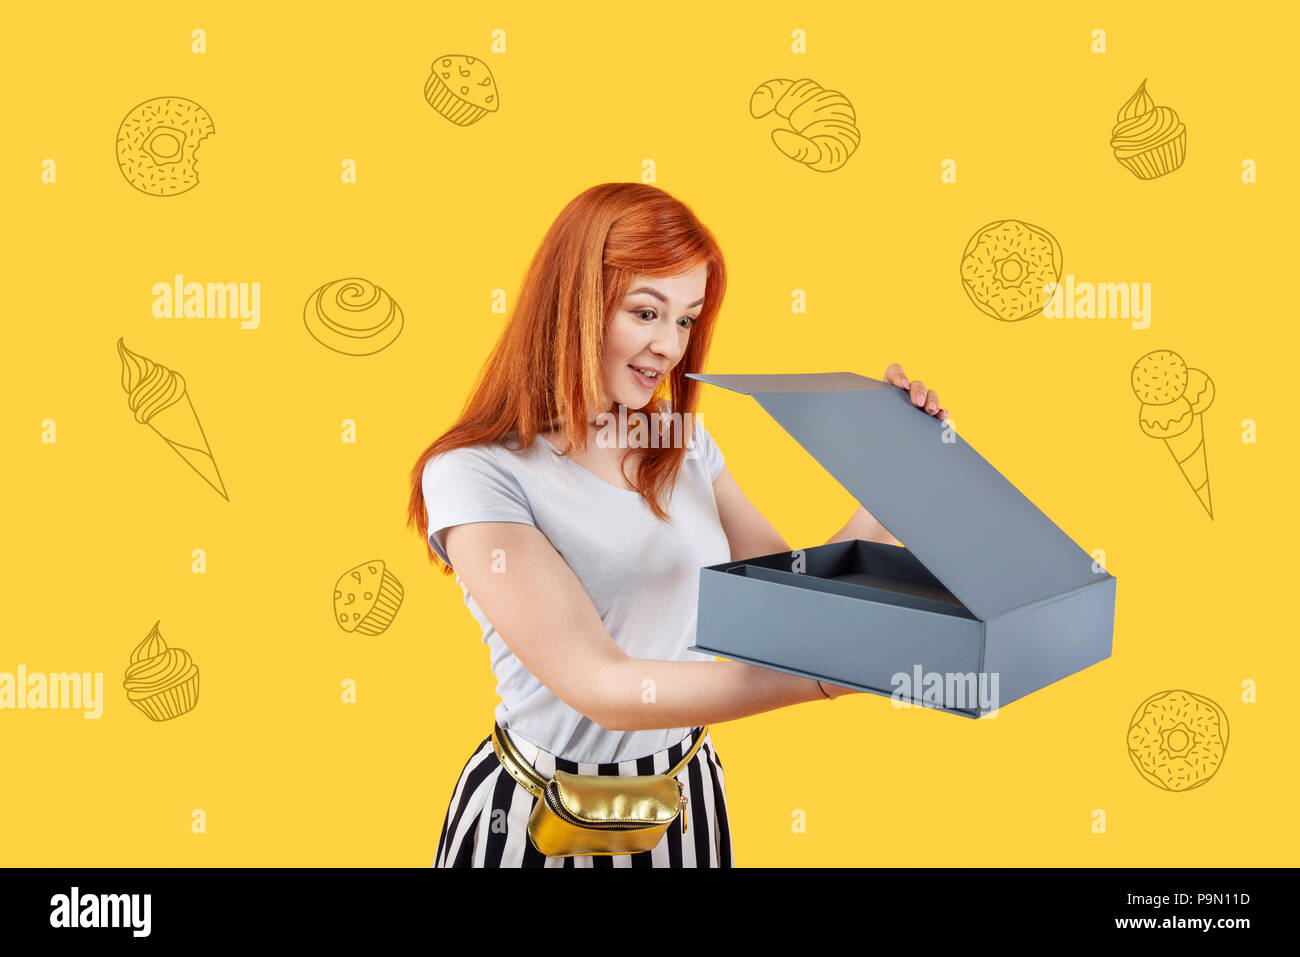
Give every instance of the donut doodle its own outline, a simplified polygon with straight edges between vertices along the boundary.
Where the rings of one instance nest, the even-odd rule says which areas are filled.
[[[143,193],[156,196],[171,196],[188,191],[198,184],[197,153],[200,142],[215,131],[211,116],[199,104],[187,99],[169,96],[150,99],[134,107],[121,122],[116,138],[116,156],[119,168],[129,184]]]
[[[759,118],[774,112],[788,121],[789,127],[772,129],[772,141],[782,153],[818,172],[834,171],[842,167],[858,147],[860,140],[855,111],[849,100],[840,92],[823,88],[814,81],[806,78],[797,80],[776,78],[760,84],[751,95],[749,108],[752,117]]]
[[[343,631],[371,636],[382,634],[391,623],[400,607],[404,593],[403,587],[393,574],[387,570],[383,561],[374,560],[348,570],[336,582],[333,599],[335,619]]]
[[[433,62],[424,90],[426,100],[438,112],[452,122],[462,126],[470,125],[499,108],[499,95],[492,73],[484,60],[464,55],[444,55]]]
[[[366,279],[353,277],[329,282],[315,290],[309,297],[304,308],[304,319],[307,330],[320,343],[333,351],[352,356],[360,356],[378,353],[393,343],[402,331],[404,318],[401,308],[386,291]]]
[[[119,338],[117,345],[121,368],[121,386],[128,395],[128,404],[136,421],[149,426],[228,502],[229,498],[214,457],[190,399],[185,380],[179,373],[125,347],[123,338]]]
[[[1017,220],[1009,219],[986,224],[970,238],[963,255],[960,269],[963,286],[971,301],[983,312],[1000,320],[1017,321],[1041,311],[1051,296],[1045,290],[1049,283],[1058,283],[1062,274],[1062,250],[1055,237],[1042,228]]]
[[[1228,742],[1228,722],[1225,712],[1211,699],[1183,690],[1172,690],[1153,695],[1141,704],[1134,714],[1127,731],[1127,747],[1134,765],[1147,781],[1166,790],[1180,792],[1201,786],[1214,776],[1223,760]]]
[[[188,652],[178,648],[168,646],[159,631],[157,621],[144,640],[133,650],[123,683],[130,703],[155,722],[169,720],[193,709],[197,704],[199,692],[199,671]]]
[[[1135,363],[1131,372],[1131,386],[1140,403],[1139,424],[1145,434],[1164,441],[1187,481],[1209,515],[1213,518],[1202,418],[1202,414],[1213,402],[1215,391],[1212,380],[1200,369],[1189,369],[1180,355],[1170,350],[1157,350],[1146,354]]]
[[[1140,179],[1147,180],[1156,178],[1179,168],[1184,163],[1186,146],[1186,128],[1172,108],[1157,106],[1147,92],[1144,79],[1136,92],[1126,101],[1117,114],[1117,122],[1112,130],[1110,144],[1118,161]]]

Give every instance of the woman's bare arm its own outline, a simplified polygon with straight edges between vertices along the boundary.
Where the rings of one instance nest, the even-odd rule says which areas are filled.
[[[778,532],[745,495],[731,475],[729,468],[725,466],[713,483],[721,523],[730,544],[732,561],[790,551],[790,546]],[[832,536],[825,544],[858,539],[896,544],[901,544],[890,532],[863,507],[859,506],[841,530]]]
[[[790,551],[790,546],[742,492],[726,466],[713,482],[720,518],[731,547],[732,561]],[[843,527],[828,540],[826,544],[859,539],[897,545],[903,544],[860,504]],[[921,381],[909,379],[898,362],[887,366],[883,380],[908,391],[911,403],[944,422],[949,418],[948,411],[940,406],[937,392],[926,388]],[[882,449],[879,454],[890,454],[890,450]]]
[[[891,533],[869,512],[860,505],[842,529],[830,538],[827,544],[843,541],[861,540],[881,542],[896,545],[901,545],[897,538]]]
[[[560,699],[604,728],[620,731],[694,726],[722,722],[824,697],[815,680],[734,661],[673,662],[629,657],[612,638],[577,576],[539,530],[523,523],[485,522],[453,526],[445,532],[444,544],[452,565],[480,608],[521,663]],[[826,685],[831,694],[852,690]]]

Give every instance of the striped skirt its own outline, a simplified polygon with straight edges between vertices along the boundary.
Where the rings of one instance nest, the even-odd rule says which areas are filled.
[[[452,793],[435,856],[433,867],[733,867],[733,861],[723,771],[709,734],[677,779],[683,783],[688,804],[652,850],[620,855],[585,855],[548,859],[532,845],[525,828],[538,798],[514,780],[497,758],[489,735],[480,743],[464,767]],[[550,778],[557,768],[576,774],[641,775],[666,772],[677,763],[704,730],[696,727],[685,740],[651,755],[615,763],[576,763],[552,754],[517,735],[510,736],[521,756],[544,777]],[[682,834],[682,815],[689,815],[686,834]]]

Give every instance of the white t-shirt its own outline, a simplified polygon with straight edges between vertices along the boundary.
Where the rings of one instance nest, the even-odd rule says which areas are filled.
[[[729,561],[730,546],[720,522],[712,483],[724,468],[724,458],[697,415],[693,441],[686,451],[671,499],[664,503],[673,523],[658,521],[638,492],[616,487],[564,456],[540,434],[529,449],[516,452],[499,443],[460,448],[437,455],[426,464],[422,478],[431,547],[446,562],[442,531],[453,525],[474,522],[520,522],[538,527],[578,577],[615,642],[631,657],[680,661],[712,661],[713,656],[685,650],[695,641],[700,567]],[[605,729],[559,699],[525,668],[492,626],[457,574],[468,609],[481,627],[501,701],[494,712],[499,725],[552,753],[576,762],[615,762],[648,755],[680,742],[691,730],[683,727],[626,732]],[[519,444],[512,432],[508,443]]]

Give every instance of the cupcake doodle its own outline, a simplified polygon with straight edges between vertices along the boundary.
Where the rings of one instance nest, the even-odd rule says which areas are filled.
[[[1145,78],[1135,93],[1126,101],[1117,114],[1117,122],[1112,130],[1110,144],[1118,161],[1140,179],[1147,180],[1165,175],[1179,168],[1184,163],[1186,146],[1186,128],[1172,108],[1156,105],[1146,90]]]
[[[404,327],[404,312],[387,292],[368,280],[356,277],[332,281],[316,289],[309,297],[304,308],[304,322],[309,333],[325,347],[345,355],[360,356],[375,354],[392,345]]]
[[[186,98],[166,96],[144,101],[132,109],[120,124],[116,141],[116,157],[120,171],[131,186],[148,195],[171,196],[186,192],[198,184],[197,153],[200,142],[215,131],[212,119],[202,106]]]
[[[1050,299],[1049,283],[1054,290],[1062,275],[1063,259],[1061,248],[1055,237],[1044,229],[1019,220],[1008,219],[990,223],[980,228],[967,243],[960,265],[962,284],[970,300],[984,313],[1002,321],[1018,321],[1041,311]]]
[[[772,113],[788,121],[788,126],[772,129],[771,139],[783,154],[817,172],[829,172],[842,168],[860,144],[860,133],[857,127],[855,110],[846,96],[838,91],[823,88],[810,78],[794,79],[775,78],[760,84],[751,94],[749,106],[751,116],[757,119]]]
[[[336,582],[333,601],[335,620],[344,632],[373,636],[383,633],[392,622],[402,603],[404,592],[403,587],[381,560],[374,560],[348,570]]]
[[[168,646],[159,631],[159,620],[145,638],[132,652],[123,683],[129,702],[154,721],[169,720],[189,711],[197,705],[199,693],[199,670],[187,651]]]
[[[1163,439],[1188,483],[1209,515],[1213,519],[1202,419],[1202,414],[1213,402],[1215,391],[1212,380],[1201,370],[1188,368],[1181,356],[1170,350],[1157,350],[1142,356],[1131,370],[1130,385],[1140,402],[1139,425],[1147,436]]]
[[[229,497],[209,445],[188,394],[184,378],[178,373],[128,349],[120,337],[117,344],[121,367],[121,385],[128,395],[128,404],[137,422],[148,425],[228,502]]]
[[[463,126],[471,125],[499,108],[499,94],[491,71],[484,60],[465,55],[449,54],[434,60],[424,88],[425,97],[429,105],[451,122]]]
[[[1131,760],[1142,777],[1152,784],[1168,791],[1181,792],[1202,786],[1217,773],[1226,753],[1229,731],[1226,713],[1211,699],[1183,690],[1172,690],[1153,695],[1139,706],[1130,721],[1126,742]]]

